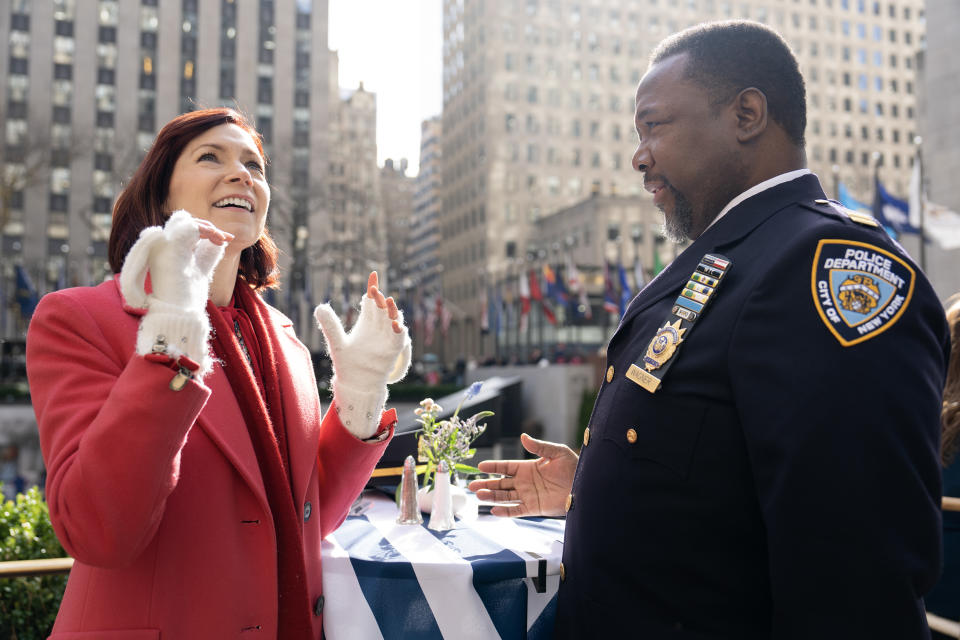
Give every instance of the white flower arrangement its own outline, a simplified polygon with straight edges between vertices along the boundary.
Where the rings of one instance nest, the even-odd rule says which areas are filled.
[[[486,425],[478,421],[495,414],[491,411],[481,411],[464,420],[459,417],[459,412],[464,402],[477,395],[482,387],[483,381],[472,383],[467,390],[450,419],[436,420],[442,412],[442,407],[431,399],[427,398],[420,402],[420,407],[414,411],[422,427],[418,445],[418,461],[426,463],[424,486],[432,489],[435,485],[436,470],[441,460],[446,461],[448,469],[458,474],[472,475],[481,473],[480,469],[461,463],[475,456],[476,450],[470,446],[485,431]]]

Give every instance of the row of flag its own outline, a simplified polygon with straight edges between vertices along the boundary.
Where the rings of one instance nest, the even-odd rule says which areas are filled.
[[[432,345],[436,330],[439,329],[442,335],[446,336],[453,316],[452,312],[445,303],[442,295],[438,293],[430,295],[417,294],[415,299],[399,299],[398,304],[407,323],[412,326],[415,333],[422,334],[426,345]],[[324,297],[324,303],[338,305],[341,317],[346,328],[352,325],[358,313],[356,302],[361,293],[352,289],[348,280],[344,277],[339,288],[339,300],[335,300],[333,278],[330,278]],[[308,301],[312,308],[312,300]]]
[[[39,301],[40,296],[28,273],[24,267],[20,265],[15,265],[15,275],[16,285],[14,299],[24,319],[30,319]]]
[[[482,289],[480,303],[480,328],[483,333],[499,333],[504,325],[517,327],[520,334],[528,330],[530,311],[536,306],[547,323],[556,326],[571,318],[589,320],[593,318],[593,310],[588,298],[586,282],[569,256],[563,265],[544,264],[538,269],[531,268],[517,275],[515,281],[500,282]],[[606,263],[604,273],[604,311],[622,316],[632,297],[644,287],[646,280],[642,264],[637,260],[630,272],[621,262],[614,266]],[[658,273],[665,266],[656,256],[653,273]]]
[[[874,198],[871,206],[854,197],[844,183],[839,182],[837,198],[846,208],[871,214],[894,239],[903,234],[923,235],[925,241],[935,241],[945,250],[960,248],[960,215],[944,206],[930,202],[922,186],[920,157],[918,154],[911,176],[908,200],[898,198],[890,193],[880,181],[878,177],[874,177]]]
[[[24,321],[28,321],[32,316],[39,302],[41,295],[25,267],[21,265],[14,265],[14,275],[15,281],[12,299],[8,297],[8,293],[4,289],[4,279],[0,278],[0,302],[3,306],[0,310],[0,322],[4,323],[0,329],[0,333],[6,334],[6,317],[5,308],[12,302],[15,308],[19,308],[20,315]],[[66,272],[66,262],[64,261],[59,267],[57,279],[53,286],[54,291],[68,287]]]
[[[516,277],[515,283],[503,282],[481,288],[480,327],[483,332],[499,332],[504,321],[524,332],[528,325],[531,308],[536,305],[548,323],[555,325],[567,318],[592,319],[592,310],[587,295],[585,281],[570,257],[561,265],[543,264],[540,269],[530,269]],[[908,201],[891,194],[875,175],[873,203],[869,205],[857,199],[842,181],[837,184],[837,198],[847,208],[872,214],[894,239],[903,234],[922,235],[926,241],[935,241],[945,250],[960,248],[960,214],[929,201],[921,185],[921,163],[919,153],[911,176]],[[611,314],[623,315],[631,299],[647,283],[640,260],[635,260],[630,272],[620,262],[614,266],[605,262],[603,309]],[[446,336],[453,315],[440,293],[426,296],[418,295],[414,301],[401,301],[405,317],[417,329],[422,330],[426,344],[432,344],[436,329]],[[16,290],[13,299],[24,319],[31,318],[40,296],[25,268],[15,265]],[[347,279],[343,277],[338,298],[341,313],[348,327],[352,324],[356,314],[355,297]],[[307,308],[313,308],[312,289],[307,268],[302,284]],[[330,303],[334,297],[334,284],[332,278],[328,283],[324,301]],[[652,275],[659,273],[665,267],[655,251]],[[64,263],[56,288],[67,287]],[[276,291],[267,290],[267,302],[276,305]],[[295,304],[292,287],[288,292],[288,306]],[[7,296],[0,289],[0,300]],[[513,316],[519,312],[518,322]]]

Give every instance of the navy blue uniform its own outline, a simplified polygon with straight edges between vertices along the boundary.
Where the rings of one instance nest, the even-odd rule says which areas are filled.
[[[559,638],[603,637],[653,639],[928,638],[922,596],[936,581],[940,557],[939,411],[949,348],[948,330],[941,304],[921,271],[881,229],[855,221],[827,201],[816,177],[810,174],[751,196],[712,225],[633,300],[608,347],[606,379],[599,393],[575,477],[568,513],[556,632]],[[625,376],[633,363],[642,363],[655,335],[676,320],[675,303],[705,254],[725,256],[731,263],[709,301],[671,357],[659,389],[654,394]]]

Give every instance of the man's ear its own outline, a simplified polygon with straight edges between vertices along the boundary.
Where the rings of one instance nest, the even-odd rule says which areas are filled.
[[[764,93],[755,87],[749,87],[739,92],[735,98],[733,106],[737,121],[737,138],[739,142],[744,143],[752,141],[764,132],[768,121],[767,100]]]

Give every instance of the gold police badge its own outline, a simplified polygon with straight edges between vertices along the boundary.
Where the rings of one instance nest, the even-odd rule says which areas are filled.
[[[674,323],[667,323],[661,328],[650,342],[643,360],[646,370],[651,371],[660,367],[672,357],[677,347],[683,340],[683,335],[687,329],[681,329],[681,320],[677,319]]]

